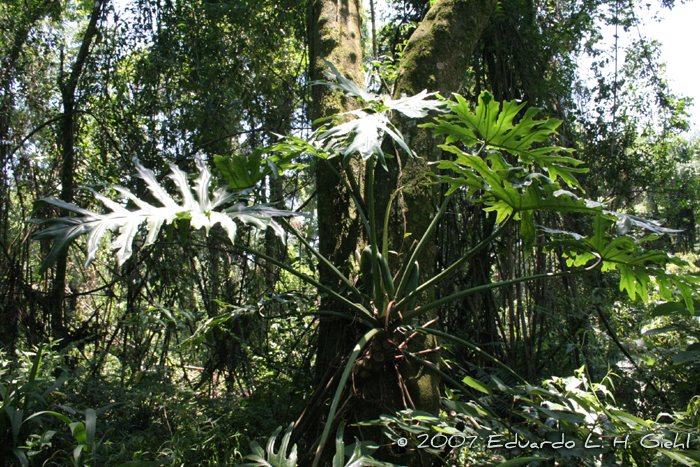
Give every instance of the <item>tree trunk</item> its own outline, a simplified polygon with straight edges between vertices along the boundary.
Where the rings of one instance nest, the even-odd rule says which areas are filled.
[[[449,0],[436,3],[409,42],[402,60],[395,95],[415,94],[423,90],[449,92],[458,90],[467,72],[468,59],[496,4],[494,0],[459,1]],[[375,419],[382,413],[392,413],[407,407],[436,413],[439,406],[438,379],[421,368],[406,363],[396,368],[392,347],[385,338],[373,341],[354,372],[353,391],[348,389],[337,418],[352,418],[352,422]],[[309,3],[309,40],[312,80],[323,79],[323,58],[333,63],[341,73],[359,84],[363,85],[359,2],[319,0]],[[331,167],[324,161],[317,164],[318,227],[320,251],[345,274],[349,273],[350,257],[364,243],[361,224],[350,195],[339,177],[347,176],[336,159]],[[415,120],[398,123],[410,144],[423,159],[411,160],[401,157],[402,175],[397,164],[391,164],[390,173],[384,174],[376,185],[378,216],[383,216],[383,208],[400,180],[403,185],[403,198],[407,219],[406,228],[416,240],[425,232],[436,211],[436,192],[421,184],[428,179],[423,173],[429,160],[435,160],[436,143],[429,132],[417,128]],[[359,339],[359,329],[345,321],[323,318],[320,324],[316,371],[318,387],[314,397],[319,399],[297,422],[297,433],[303,432],[307,442],[306,451],[323,427],[323,417],[335,391],[338,377],[352,348]],[[352,109],[352,103],[339,93],[323,86],[314,86],[311,115],[314,120]],[[431,245],[419,258],[424,280],[434,273],[435,248]],[[398,250],[405,235],[399,214],[390,235],[390,249]],[[338,291],[340,284],[326,267],[320,266],[320,281]],[[418,458],[400,450],[383,454],[400,463],[414,463]],[[347,169],[359,183],[364,179],[362,166],[354,160]],[[364,429],[355,433],[383,444],[379,430]],[[339,305],[326,298],[321,301],[321,310],[337,310]],[[421,350],[432,343],[415,340],[414,350]]]
[[[341,73],[357,83],[363,83],[361,29],[361,2],[357,0],[310,0],[308,4],[308,36],[311,80],[325,80],[324,71],[328,69],[323,59],[334,64]],[[350,259],[363,242],[362,227],[351,197],[344,184],[348,179],[338,158],[331,161],[317,161],[316,175],[319,251],[345,274],[350,274]],[[332,397],[335,387],[331,390],[323,390],[333,385],[333,376],[342,362],[341,356],[346,356],[356,341],[354,337],[355,331],[346,321],[333,318],[321,317],[315,368],[316,389],[314,396],[315,403],[310,405],[297,422],[293,441],[300,441],[302,451],[311,454],[312,445],[319,437],[323,429],[323,421],[328,409],[328,398]],[[312,121],[353,109],[354,103],[340,92],[325,86],[318,85],[311,88],[312,102],[309,110]],[[319,281],[335,290],[340,290],[340,282],[326,266],[319,264]],[[342,310],[341,305],[327,297],[322,297],[321,310]],[[362,180],[362,168],[358,161],[352,161],[348,169],[358,179]],[[308,457],[300,462],[311,462]]]
[[[465,83],[469,64],[474,49],[496,6],[496,0],[438,0],[409,40],[400,63],[394,98],[404,95],[414,95],[424,90],[439,92],[447,98],[452,92],[458,92]],[[402,186],[399,209],[394,208],[389,229],[389,249],[403,253],[399,258],[407,258],[410,245],[406,240],[406,234],[410,233],[411,242],[417,242],[427,230],[439,206],[438,192],[427,174],[430,170],[428,163],[439,159],[438,141],[434,138],[430,130],[417,127],[419,121],[399,118],[396,123],[410,146],[421,159],[413,159],[400,154],[401,164],[391,164],[388,172],[377,177],[376,191],[381,206],[385,206],[394,189]],[[439,407],[438,378],[407,362],[401,370],[417,409],[436,413]],[[434,234],[418,259],[421,273],[421,282],[435,275],[436,253]],[[436,346],[433,339],[413,339],[411,350],[416,351]],[[434,288],[427,291],[420,299],[424,304],[435,299]],[[404,266],[390,256],[394,269]]]
[[[77,56],[67,80],[64,81],[63,76],[59,74],[59,87],[62,95],[63,119],[60,128],[60,143],[62,160],[60,177],[61,181],[61,189],[60,200],[70,203],[73,201],[74,189],[75,153],[74,147],[76,121],[75,116],[75,101],[77,85],[82,73],[85,62],[89,54],[91,44],[98,31],[97,23],[107,1],[96,0]],[[63,313],[66,281],[66,273],[68,250],[66,250],[57,259],[51,297],[51,325],[53,337],[57,339],[67,338]],[[65,340],[61,345],[66,345]]]
[[[496,0],[438,0],[409,40],[400,63],[394,96],[413,95],[425,90],[439,92],[446,98],[453,92],[459,92],[465,83],[472,53],[497,4]],[[397,180],[402,180],[405,224],[413,239],[420,239],[437,211],[438,201],[435,187],[426,185],[431,180],[426,174],[429,169],[428,163],[439,159],[438,143],[428,129],[418,128],[419,120],[398,119],[397,125],[420,159],[411,159],[402,154],[401,161],[402,173],[399,178],[399,166],[393,163],[387,178],[383,177],[377,182],[378,196],[388,199],[392,192],[381,189],[386,186],[397,187]],[[435,242],[429,242],[429,246],[418,260],[425,278],[434,275]],[[403,217],[394,216],[393,230],[389,234],[391,247],[398,249],[404,241]]]
[[[315,80],[325,80],[323,73],[327,68],[323,59],[335,64],[339,71],[357,83],[363,83],[362,62],[360,0],[316,0],[309,2],[309,19],[310,79]],[[337,158],[331,162],[318,161],[316,170],[319,251],[344,273],[349,273],[349,261],[362,241],[362,227],[350,195],[338,175],[348,180]],[[338,354],[344,354],[348,346],[354,345],[345,328],[346,323],[333,318],[322,318],[320,324],[316,371],[318,383]],[[312,104],[310,110],[312,120],[328,117],[352,109],[353,103],[340,92],[324,86],[313,86],[312,91]],[[322,264],[319,271],[320,282],[337,290],[341,282]],[[349,166],[356,179],[362,179],[362,167],[356,160]],[[326,297],[320,307],[325,310],[338,309],[338,305]]]

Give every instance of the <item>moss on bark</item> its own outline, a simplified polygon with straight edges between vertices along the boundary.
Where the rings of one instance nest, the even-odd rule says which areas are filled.
[[[362,71],[361,18],[361,3],[357,0],[311,0],[308,5],[308,25],[310,60],[310,79],[315,80],[325,80],[324,72],[327,68],[324,59],[333,63],[342,74],[358,83],[362,83],[364,79]],[[332,167],[324,161],[318,161],[316,168],[317,202],[319,241],[319,251],[343,272],[348,273],[349,260],[360,243],[362,235],[361,225],[350,195],[338,175],[344,176],[339,160],[335,160]],[[349,341],[344,322],[325,318],[321,320],[316,367],[317,373],[321,377],[338,354],[342,354]],[[313,120],[348,111],[355,107],[355,103],[341,93],[326,86],[317,85],[311,88],[312,102],[310,112]],[[320,265],[320,282],[337,289],[340,283],[327,268]],[[322,301],[322,308],[328,310],[336,309],[336,304],[327,298]],[[360,175],[358,179],[363,180],[361,165],[353,162],[352,171]]]
[[[446,93],[457,91],[466,76],[468,60],[495,7],[495,0],[438,0],[409,42],[400,65],[400,74],[395,95],[414,94],[424,89]],[[380,414],[402,409],[407,398],[399,385],[404,382],[416,409],[437,413],[439,406],[438,379],[413,363],[405,362],[395,367],[397,352],[385,337],[374,340],[354,370],[353,388],[347,388],[341,412],[355,421],[374,419]],[[361,48],[360,2],[356,0],[317,0],[309,2],[310,76],[312,80],[323,79],[324,58],[332,62],[340,72],[357,83],[363,83]],[[411,239],[420,239],[437,210],[435,189],[425,185],[427,162],[436,158],[436,143],[429,132],[417,128],[415,120],[397,122],[410,144],[423,159],[411,161],[402,156],[402,175],[395,162],[387,175],[380,170],[376,186],[378,217],[400,180],[403,187],[402,202],[406,210],[407,230],[412,233]],[[350,196],[338,175],[345,177],[337,160],[332,168],[322,161],[316,170],[320,251],[345,273],[349,272],[349,259],[364,240],[362,228]],[[343,358],[359,338],[358,329],[344,321],[321,319],[316,367],[319,382],[317,407],[301,418],[297,428],[310,440],[309,432],[322,425],[324,399],[327,403],[336,388],[324,387],[330,377],[342,370]],[[323,86],[313,86],[311,117],[317,119],[352,109],[353,104],[340,93]],[[424,281],[434,273],[435,247],[433,240],[419,259]],[[390,248],[398,250],[404,238],[402,215],[397,215],[390,229]],[[320,282],[335,288],[340,285],[330,272],[321,266]],[[418,457],[391,451],[387,457],[409,464],[418,462]],[[433,341],[414,338],[408,346],[414,352],[434,345]],[[349,168],[359,182],[363,180],[362,166],[354,161]],[[330,311],[338,306],[330,300],[324,298],[320,308]],[[378,435],[379,430],[364,430],[362,434]],[[432,293],[422,299],[431,300]]]
[[[404,95],[414,95],[425,89],[447,96],[453,92],[458,92],[465,82],[471,55],[496,6],[496,0],[438,0],[409,40],[400,63],[394,98]],[[439,203],[436,188],[427,184],[431,179],[427,174],[430,169],[428,162],[438,160],[439,156],[438,142],[429,130],[418,128],[418,121],[398,118],[396,123],[411,147],[421,159],[411,159],[402,154],[402,174],[395,163],[390,172],[378,178],[376,192],[384,203],[398,185],[403,186],[400,209],[395,209],[389,229],[390,248],[407,254],[410,245],[405,240],[405,232],[410,232],[411,243],[419,240],[426,231],[438,209]],[[409,389],[421,410],[436,412],[439,406],[438,378],[407,362],[403,369]],[[422,282],[435,274],[435,240],[429,239],[427,247],[418,259],[420,265]],[[411,350],[420,350],[436,346],[433,339],[411,342]],[[434,290],[428,290],[420,300],[424,303],[434,299]]]

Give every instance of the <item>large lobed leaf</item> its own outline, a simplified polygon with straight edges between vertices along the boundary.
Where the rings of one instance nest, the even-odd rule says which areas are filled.
[[[171,164],[171,177],[180,192],[181,202],[176,201],[157,181],[152,171],[144,167],[136,160],[134,162],[138,175],[146,184],[152,195],[162,206],[155,206],[139,198],[123,187],[116,186],[112,188],[136,205],[139,209],[131,210],[103,195],[93,191],[94,196],[113,212],[106,214],[99,214],[51,197],[40,200],[40,204],[45,203],[73,212],[78,216],[49,219],[33,219],[28,222],[48,227],[33,235],[33,239],[54,239],[53,247],[41,267],[42,272],[55,262],[61,252],[66,250],[72,241],[83,234],[88,234],[86,265],[93,260],[98,249],[100,241],[107,231],[118,230],[119,235],[110,247],[118,248],[117,257],[119,264],[123,264],[132,254],[132,245],[141,225],[146,224],[147,235],[143,246],[148,246],[154,242],[163,224],[171,224],[177,220],[188,221],[196,229],[205,228],[207,233],[212,226],[220,223],[233,243],[237,228],[235,220],[262,229],[270,227],[280,236],[284,233],[281,226],[272,219],[277,216],[293,216],[298,214],[264,205],[246,206],[245,197],[249,188],[260,179],[260,159],[252,162],[236,159],[225,165],[233,174],[248,174],[247,178],[242,176],[237,179],[236,191],[212,187],[212,175],[204,162],[197,160],[199,172],[194,184],[191,188],[187,174]],[[216,209],[233,203],[233,206],[217,211]]]
[[[498,223],[513,213],[535,210],[541,210],[593,212],[602,210],[602,204],[579,197],[570,191],[562,189],[559,183],[540,173],[528,173],[523,167],[513,167],[499,152],[491,152],[484,159],[479,156],[472,155],[454,146],[441,144],[442,149],[457,155],[456,160],[444,160],[437,164],[439,168],[453,170],[459,177],[443,176],[438,179],[451,185],[448,193],[465,186],[471,196],[482,189],[483,195],[481,199],[488,208],[498,213]]]
[[[454,175],[441,175],[437,180],[451,185],[448,194],[459,189],[466,189],[469,195],[481,195],[476,201],[481,202],[487,211],[496,211],[499,224],[511,216],[520,220],[520,233],[528,252],[534,246],[536,229],[533,212],[539,211],[588,213],[594,215],[593,232],[590,236],[540,227],[545,233],[558,239],[548,245],[566,247],[570,266],[590,266],[596,262],[601,263],[603,271],[617,269],[620,273],[620,290],[627,291],[632,299],[648,300],[651,276],[656,279],[662,298],[672,300],[674,291],[680,294],[689,310],[693,311],[693,300],[698,294],[698,277],[673,274],[667,271],[667,266],[685,264],[681,260],[661,251],[644,252],[638,246],[641,242],[651,240],[662,234],[678,232],[661,226],[659,222],[648,220],[632,215],[607,211],[602,203],[583,198],[561,187],[557,179],[563,179],[571,189],[579,186],[573,173],[587,171],[582,168],[574,168],[582,162],[558,154],[566,149],[555,147],[535,148],[536,143],[547,143],[561,122],[557,120],[535,120],[538,109],[528,109],[516,124],[512,123],[525,106],[514,102],[496,103],[489,93],[482,93],[476,109],[472,112],[464,98],[456,94],[457,103],[449,104],[453,113],[438,119],[436,124],[425,125],[433,128],[436,134],[447,135],[446,144],[439,147],[455,156],[453,160],[444,160],[438,163],[438,168],[450,170]],[[519,164],[514,166],[505,159],[503,152],[518,156]],[[640,240],[632,235],[634,229],[640,229],[652,234]],[[537,166],[546,168],[548,175],[536,172]],[[467,149],[479,145],[477,154],[471,154]],[[610,235],[615,222],[617,237]],[[458,141],[463,147],[454,146]]]
[[[229,190],[245,190],[250,189],[267,176],[277,177],[281,171],[302,168],[303,164],[295,164],[290,161],[299,154],[279,151],[277,146],[262,148],[255,148],[249,156],[232,155],[228,157],[217,155],[212,156],[217,170],[229,184]],[[263,155],[273,152],[277,155],[269,155],[263,160]]]
[[[288,458],[287,456],[288,446],[294,424],[290,424],[283,437],[276,453],[274,450],[274,446],[277,441],[278,436],[282,430],[282,426],[278,427],[268,441],[267,449],[263,450],[257,442],[253,441],[250,444],[252,453],[245,458],[253,462],[244,464],[241,467],[257,467],[261,466],[268,467],[296,467],[297,461],[297,449],[295,444],[292,448]]]
[[[574,212],[595,213],[603,211],[603,204],[580,197],[568,190],[563,189],[559,183],[540,173],[528,173],[523,167],[515,167],[508,163],[499,152],[490,152],[485,159],[465,152],[455,146],[441,145],[442,150],[456,154],[456,160],[443,160],[438,164],[438,168],[451,170],[457,177],[445,175],[438,177],[440,181],[451,184],[448,194],[459,188],[466,188],[470,195],[481,193],[479,201],[483,203],[486,211],[496,211],[498,223],[513,215],[520,217],[521,225],[521,235],[528,250],[533,246],[535,238],[535,228],[533,211]]]
[[[581,188],[573,173],[585,173],[588,169],[575,167],[583,163],[575,158],[558,153],[569,153],[573,150],[555,146],[547,146],[562,121],[555,119],[534,120],[540,110],[536,108],[528,108],[517,124],[512,123],[526,104],[513,101],[501,103],[495,101],[491,93],[483,92],[479,97],[478,104],[472,113],[468,102],[459,94],[454,94],[456,101],[448,104],[452,113],[436,119],[436,123],[425,124],[424,127],[433,128],[436,135],[447,135],[446,144],[461,142],[464,146],[469,147],[479,144],[489,149],[502,150],[518,157],[526,165],[537,164],[546,170],[552,181],[562,178],[568,186]],[[540,143],[546,144],[542,147],[532,147]]]
[[[347,113],[359,117],[346,123],[324,130],[317,134],[315,139],[320,143],[324,151],[343,155],[344,166],[348,164],[352,155],[359,154],[364,161],[376,154],[381,165],[386,169],[385,155],[381,147],[384,134],[390,135],[394,141],[411,156],[416,156],[407,145],[398,131],[384,113],[370,113],[363,111],[353,111]]]
[[[352,115],[356,118],[350,121],[330,128],[322,127],[314,135],[312,139],[322,154],[341,154],[346,165],[352,155],[358,154],[365,160],[374,155],[378,157],[380,164],[386,169],[385,155],[381,147],[384,136],[389,135],[411,158],[416,156],[407,144],[398,130],[391,122],[387,113],[391,111],[397,111],[409,118],[423,118],[431,111],[444,111],[445,100],[432,98],[437,93],[429,93],[425,90],[415,96],[403,96],[396,100],[387,95],[374,94],[345,77],[330,62],[324,61],[331,70],[325,73],[330,82],[316,81],[311,84],[322,84],[343,91],[347,97],[355,97],[365,105],[364,109],[348,112],[340,115]]]
[[[550,242],[549,247],[558,246],[563,247],[568,257],[567,264],[571,266],[585,266],[594,261],[602,263],[602,271],[615,270],[620,271],[620,291],[626,291],[633,300],[638,297],[647,303],[649,298],[651,277],[655,278],[661,298],[669,301],[674,299],[674,293],[680,295],[689,311],[694,313],[694,302],[698,297],[699,277],[691,275],[681,275],[669,272],[667,269],[670,265],[683,266],[686,262],[663,251],[642,251],[639,247],[640,243],[658,238],[655,234],[638,240],[630,236],[613,237],[610,232],[616,219],[624,214],[605,212],[596,215],[593,224],[593,233],[589,236]],[[647,229],[652,228],[653,223],[636,221]],[[656,226],[655,231],[671,230]]]
[[[437,167],[450,170],[458,176],[443,175],[438,178],[441,182],[451,184],[448,194],[460,188],[466,188],[469,195],[480,194],[487,211],[496,211],[498,223],[513,215],[521,220],[521,234],[528,250],[534,244],[535,230],[533,211],[580,212],[594,213],[603,211],[603,204],[580,197],[561,186],[558,179],[563,180],[569,188],[581,187],[573,174],[588,171],[584,168],[577,168],[582,162],[564,154],[572,150],[547,145],[562,121],[554,119],[535,120],[539,109],[529,107],[523,115],[518,116],[526,104],[513,101],[501,104],[495,101],[489,92],[480,94],[477,107],[472,111],[467,101],[460,94],[455,94],[456,102],[448,103],[451,113],[436,119],[436,123],[425,124],[424,127],[433,128],[435,135],[446,135],[446,144],[439,146],[445,151],[457,155],[453,160],[442,160]],[[504,152],[518,157],[518,164],[514,165],[507,161]],[[475,155],[468,151],[475,146],[480,147]],[[539,167],[546,169],[547,175],[538,172]]]
[[[331,69],[324,74],[331,81],[315,81],[310,84],[317,85],[325,85],[344,92],[347,97],[355,97],[371,108],[376,111],[395,110],[410,118],[422,118],[428,115],[431,110],[444,112],[445,101],[441,99],[426,99],[429,97],[436,96],[438,93],[429,93],[425,90],[413,96],[402,96],[401,98],[394,100],[387,94],[377,94],[369,92],[341,74],[333,64],[324,59],[325,64]]]
[[[273,448],[282,430],[280,425],[268,440],[266,451],[255,441],[250,443],[252,453],[244,458],[250,461],[241,467],[296,467],[297,461],[297,450],[295,444],[287,457],[288,447],[294,424],[290,424],[283,437],[276,453]],[[343,439],[344,423],[342,423],[338,430],[335,444],[337,449],[332,462],[332,467],[361,467],[365,466],[382,467],[400,467],[394,464],[376,460],[364,452],[359,440],[346,461],[346,448]]]

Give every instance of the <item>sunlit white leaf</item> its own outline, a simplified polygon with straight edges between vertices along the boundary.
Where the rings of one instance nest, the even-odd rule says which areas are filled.
[[[400,112],[410,118],[425,118],[430,110],[444,112],[447,110],[442,108],[447,104],[445,100],[427,99],[425,98],[433,96],[437,93],[432,93],[428,94],[426,89],[420,93],[409,97],[405,96],[396,100],[389,99],[384,101],[384,105],[389,108]]]
[[[325,61],[331,71],[325,74],[332,82],[315,81],[311,84],[324,84],[344,92],[346,96],[356,97],[368,105],[363,109],[349,112],[340,115],[354,114],[357,118],[329,129],[325,127],[317,131],[310,141],[304,142],[317,150],[311,153],[329,153],[342,154],[346,164],[352,155],[358,154],[365,160],[376,154],[381,165],[386,168],[385,156],[381,147],[384,136],[388,135],[405,151],[414,158],[414,152],[409,148],[400,132],[394,127],[387,115],[388,111],[395,110],[410,118],[423,118],[432,110],[443,111],[448,102],[441,99],[433,99],[434,93],[429,93],[425,90],[415,96],[404,96],[395,100],[389,96],[373,94],[344,76],[330,63]]]
[[[366,88],[360,86],[341,74],[337,68],[330,62],[324,59],[324,62],[331,70],[324,73],[328,81],[315,81],[310,84],[317,85],[325,85],[344,92],[347,97],[356,97],[367,103],[376,102],[387,96],[381,96],[367,91]]]
[[[684,230],[673,229],[664,227],[661,226],[662,222],[657,220],[651,220],[629,214],[609,211],[605,211],[606,214],[613,215],[618,218],[617,228],[618,234],[623,235],[627,234],[632,227],[637,227],[661,235],[671,233],[678,233]]]
[[[247,206],[241,199],[250,192],[246,189],[231,192],[223,188],[213,189],[211,173],[204,162],[197,161],[199,172],[192,191],[187,174],[175,166],[171,166],[171,178],[179,190],[182,200],[179,204],[157,181],[153,172],[134,160],[137,172],[153,196],[162,206],[155,206],[139,198],[125,188],[118,186],[112,187],[116,192],[135,204],[137,209],[131,210],[103,195],[93,191],[96,198],[104,204],[111,212],[107,214],[98,214],[54,198],[47,198],[40,201],[79,214],[75,216],[50,219],[35,219],[28,221],[47,228],[33,235],[34,239],[54,239],[54,246],[42,266],[42,271],[51,266],[74,239],[88,233],[86,264],[90,263],[94,258],[101,240],[107,231],[118,231],[118,237],[109,245],[118,251],[116,256],[120,265],[132,255],[134,239],[144,223],[147,233],[144,246],[152,245],[164,224],[169,224],[179,220],[188,220],[195,229],[205,228],[207,235],[212,226],[219,224],[224,228],[230,240],[234,241],[237,228],[235,220],[262,229],[271,228],[282,238],[285,231],[271,218],[281,216],[294,216],[298,214],[264,205]],[[233,207],[216,212],[215,208],[239,200]]]
[[[269,467],[296,467],[297,461],[297,449],[296,444],[292,446],[291,450],[288,455],[288,447],[292,432],[293,425],[290,425],[280,441],[277,439],[282,430],[282,426],[278,427],[268,441],[266,450],[263,450],[261,446],[255,441],[250,443],[252,454],[245,457],[246,459],[253,462],[246,463],[241,467],[256,467],[260,466]],[[274,448],[276,441],[278,444],[278,449],[276,453]]]
[[[351,155],[358,154],[365,160],[376,154],[381,165],[386,168],[385,156],[381,146],[385,134],[389,135],[395,142],[411,156],[415,156],[414,152],[409,148],[402,136],[384,113],[369,113],[362,111],[347,112],[358,117],[358,118],[319,133],[316,138],[317,143],[322,145],[324,151],[342,154],[346,162]]]

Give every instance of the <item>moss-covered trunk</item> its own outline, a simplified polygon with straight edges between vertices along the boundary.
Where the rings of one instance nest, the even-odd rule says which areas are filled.
[[[410,40],[401,63],[396,95],[417,93],[425,89],[447,93],[458,90],[466,74],[468,59],[495,6],[494,0],[452,1],[437,1]],[[404,363],[396,366],[396,335],[392,345],[384,335],[372,343],[357,364],[336,420],[350,418],[352,422],[375,419],[382,413],[390,413],[407,407],[436,412],[439,404],[438,380],[418,367]],[[324,58],[330,61],[345,75],[363,85],[359,1],[316,0],[309,3],[309,39],[312,80],[323,79]],[[350,260],[356,250],[364,243],[362,227],[349,192],[338,176],[347,177],[338,160],[332,166],[320,161],[316,173],[320,251],[346,274],[350,272]],[[378,216],[383,216],[383,208],[399,183],[404,186],[402,204],[407,220],[405,228],[417,240],[427,228],[436,211],[436,192],[423,185],[427,161],[435,159],[436,143],[430,134],[417,128],[415,122],[397,122],[422,160],[410,161],[402,157],[403,174],[399,173],[398,163],[390,163],[390,173],[382,175],[376,185]],[[306,438],[302,451],[308,451],[326,421],[327,405],[332,398],[346,357],[359,339],[360,329],[346,321],[323,318],[320,324],[316,370],[318,387],[306,412],[298,421],[295,438]],[[352,104],[339,93],[322,86],[313,86],[311,117],[317,119],[352,109]],[[401,209],[396,209],[390,235],[390,249],[399,250],[404,237]],[[434,273],[435,249],[431,245],[419,259],[424,279]],[[320,267],[320,282],[338,289],[340,284],[326,268]],[[412,463],[410,454],[397,447],[388,457],[401,463]],[[364,178],[361,165],[353,162],[348,169],[357,181],[359,192]],[[365,430],[352,433],[384,444],[387,440],[378,438],[379,430]],[[322,299],[321,310],[334,310],[339,306],[330,299]],[[432,343],[413,340],[415,346],[423,348]]]
[[[400,63],[394,98],[416,94],[425,89],[431,92],[439,92],[446,98],[453,92],[458,92],[465,83],[472,53],[496,6],[496,0],[438,0],[433,6],[409,40]],[[423,236],[439,207],[440,200],[435,185],[427,185],[431,181],[427,173],[430,169],[428,163],[439,159],[438,142],[429,130],[418,128],[419,121],[400,118],[395,122],[412,148],[421,159],[411,159],[402,155],[400,164],[392,164],[389,172],[378,177],[376,192],[381,205],[385,205],[394,190],[398,187],[402,187],[399,203],[395,203],[389,228],[390,249],[404,254],[390,258],[395,267],[402,266],[397,258],[406,258],[411,245]],[[407,362],[401,370],[416,407],[435,414],[439,405],[438,378]],[[431,237],[419,258],[421,282],[435,275],[436,258],[435,242]],[[414,339],[411,350],[420,350],[436,346],[432,341]],[[434,299],[434,290],[428,290],[421,299],[424,303]]]
[[[445,97],[449,97],[451,93],[460,91],[465,82],[473,51],[495,8],[497,0],[438,0],[409,40],[400,63],[394,96],[413,95],[425,90],[441,93]],[[420,121],[397,118],[396,124],[420,159],[409,159],[402,156],[402,173],[399,178],[399,166],[393,163],[389,174],[378,179],[377,193],[380,198],[387,199],[391,194],[390,190],[399,184],[404,187],[402,197],[406,228],[412,239],[418,240],[426,230],[439,206],[434,186],[424,185],[429,179],[426,173],[429,169],[427,163],[439,159],[438,143],[429,130],[418,128]],[[395,215],[390,234],[391,248],[398,250],[404,242],[404,251],[411,245],[404,241],[404,217]],[[434,274],[435,261],[434,242],[428,242],[432,247],[427,248],[419,260],[423,277]]]
[[[326,80],[324,73],[329,68],[324,64],[324,59],[334,64],[341,73],[357,83],[363,83],[361,28],[361,0],[309,0],[308,5],[308,37],[311,80]],[[319,251],[345,274],[349,274],[349,260],[362,242],[362,227],[350,195],[341,177],[347,181],[347,177],[338,159],[331,161],[316,161],[316,192],[319,244]],[[354,331],[347,321],[322,316],[320,321],[315,369],[317,389],[306,411],[298,421],[293,440],[299,440],[303,451],[309,453],[313,444],[321,434],[327,411],[328,398],[334,394],[333,376],[337,367],[343,362],[338,357],[348,354],[347,349],[353,346]],[[326,86],[315,85],[311,89],[312,102],[309,111],[312,121],[354,109],[355,102]],[[319,265],[320,283],[340,291],[340,282],[326,266]],[[321,310],[339,310],[340,304],[325,296],[321,302]],[[349,169],[359,180],[363,179],[361,164],[353,162]],[[301,458],[302,464],[310,459]]]
[[[315,80],[325,80],[324,71],[329,70],[323,60],[333,63],[341,73],[358,83],[363,83],[360,0],[310,0],[308,8],[308,21],[310,57],[310,79]],[[349,193],[339,175],[347,180],[339,160],[319,161],[316,167],[316,180],[319,244],[319,251],[347,275],[350,258],[362,240],[362,227]],[[317,378],[319,382],[337,355],[343,353],[349,342],[344,322],[331,318],[321,318],[319,345],[316,364]],[[341,93],[326,86],[312,86],[312,101],[310,112],[313,121],[353,109],[353,103]],[[320,265],[320,282],[337,290],[340,286],[340,282],[325,265]],[[338,306],[333,300],[325,298],[320,306],[325,310],[336,310]],[[351,163],[350,170],[361,180],[362,169],[360,163]]]

